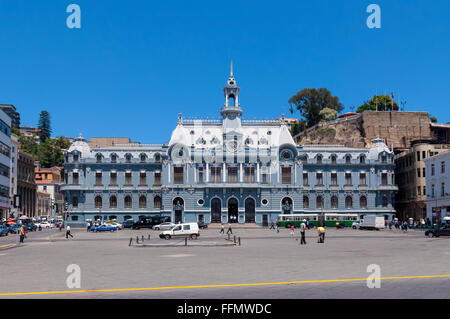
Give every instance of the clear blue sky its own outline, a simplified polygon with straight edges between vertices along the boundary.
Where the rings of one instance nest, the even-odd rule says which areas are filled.
[[[186,117],[219,118],[224,99],[222,90],[228,77],[230,57],[233,57],[235,76],[241,89],[240,100],[246,118],[277,118],[284,112],[289,116],[288,99],[300,89],[325,87],[340,98],[348,111],[377,93],[394,92],[395,97],[407,101],[406,111],[428,111],[442,122],[450,122],[450,25],[449,21],[450,1],[374,0],[215,1],[154,1],[54,0],[50,1],[0,0],[0,103],[14,104],[21,114],[21,125],[37,125],[39,111],[46,108],[52,116],[53,136],[77,136],[80,131],[87,137],[112,136],[128,137],[144,143],[162,143],[168,141],[177,121],[178,111]],[[78,30],[66,28],[66,8],[72,2],[81,6],[82,28]],[[381,6],[382,29],[368,29],[366,7],[374,2]]]

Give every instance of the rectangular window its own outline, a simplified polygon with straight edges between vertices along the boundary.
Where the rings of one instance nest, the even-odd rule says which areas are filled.
[[[237,183],[238,181],[238,173],[237,167],[228,167],[228,183]]]
[[[420,196],[421,196],[421,188],[419,185],[417,188],[417,195]]]
[[[97,186],[101,186],[102,184],[102,173],[100,172],[96,172],[95,185]]]
[[[426,186],[423,186],[423,194],[425,197],[426,193]]]
[[[308,186],[308,174],[309,173],[305,172],[303,174],[303,186]]]
[[[422,159],[425,159],[426,157],[426,151],[422,151]]]
[[[441,183],[441,197],[444,197],[445,193],[445,183]]]
[[[262,183],[267,184],[268,182],[268,167],[264,166],[262,168]]]
[[[420,174],[421,176],[420,172],[420,168],[417,168],[417,177],[420,178],[421,177]]]
[[[219,167],[211,167],[211,183],[220,183],[221,181],[221,168]]]
[[[199,184],[203,184],[204,180],[203,173],[204,175],[203,167],[199,167],[198,170],[198,182]]]
[[[248,183],[255,183],[255,168],[253,167],[245,167],[245,182]]]
[[[337,186],[337,173],[331,173],[331,186]]]
[[[132,185],[132,173],[130,172],[126,172],[125,175],[125,185],[129,185],[128,186]]]
[[[146,172],[140,172],[140,185],[143,186],[147,185],[147,180],[146,176],[147,178]]]
[[[434,184],[431,185],[432,189],[431,190],[431,195],[433,199],[435,196]]]
[[[441,164],[441,174],[444,174],[445,172],[445,161],[442,161]]]
[[[290,184],[291,182],[291,167],[282,167],[282,184]]]
[[[362,172],[360,174],[360,185],[364,185],[368,184],[366,182],[366,173]]]
[[[426,169],[425,166],[422,171],[422,177],[426,178],[424,177],[426,177],[425,173]]]
[[[161,186],[161,173],[159,172],[155,172],[154,175],[154,186]]]
[[[174,167],[174,183],[177,184],[183,184],[184,182],[184,172],[183,167]]]
[[[321,173],[316,173],[316,180],[317,182],[316,186],[323,186],[323,174]]]
[[[351,186],[352,184],[352,178],[351,173],[345,173],[345,176],[346,186]]]
[[[113,186],[117,185],[117,173],[115,172],[111,172],[110,175],[110,185]]]
[[[79,174],[74,172],[73,175],[73,184],[79,184]]]
[[[381,176],[381,184],[384,185],[388,185],[388,182],[387,173],[382,173]]]
[[[435,172],[435,165],[433,164],[431,164],[431,176],[434,176]]]
[[[418,163],[420,160],[420,151],[417,151],[417,159],[416,159]]]

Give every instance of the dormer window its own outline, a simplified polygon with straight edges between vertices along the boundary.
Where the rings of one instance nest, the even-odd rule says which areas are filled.
[[[78,154],[74,154],[73,157],[73,162],[77,163],[79,160],[79,155]]]
[[[331,162],[332,164],[336,164],[337,160],[337,159],[336,155],[332,155],[331,158]]]
[[[322,156],[321,155],[317,155],[317,164],[322,164]]]
[[[96,161],[97,163],[101,163],[102,162],[102,158],[101,154],[97,154],[96,157]]]
[[[146,155],[145,154],[141,154],[140,156],[140,160],[141,162],[145,162],[146,160]]]
[[[112,154],[111,157],[111,161],[112,163],[116,163],[117,159],[117,155],[116,154]]]
[[[281,159],[287,160],[291,159],[291,153],[288,151],[283,151],[281,157],[283,158]]]
[[[345,163],[348,164],[352,163],[351,162],[351,159],[350,155],[346,155],[345,159]]]
[[[126,154],[125,157],[127,163],[131,162],[131,158],[132,158],[131,154]]]
[[[161,158],[159,153],[157,153],[157,155],[156,153],[154,157],[156,162],[160,162],[160,160]]]
[[[382,163],[386,163],[387,161],[387,156],[386,155],[382,155],[381,157],[381,161]]]
[[[360,157],[360,164],[364,164],[365,162],[365,157],[366,156],[362,155]]]

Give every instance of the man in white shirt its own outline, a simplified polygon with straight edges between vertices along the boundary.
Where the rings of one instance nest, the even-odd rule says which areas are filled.
[[[300,226],[301,242],[301,244],[305,244],[306,245],[305,235],[306,227],[305,221],[303,221]]]
[[[68,236],[72,237],[73,239],[73,237],[70,232],[71,229],[69,225],[67,225],[66,230],[66,239],[68,239]]]

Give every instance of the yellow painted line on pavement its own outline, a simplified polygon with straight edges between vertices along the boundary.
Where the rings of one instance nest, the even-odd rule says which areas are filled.
[[[358,281],[366,281],[368,278],[360,278],[358,279],[346,279],[324,280],[300,281],[275,282],[263,283],[230,284],[205,285],[187,286],[158,287],[146,288],[134,288],[112,289],[84,290],[62,291],[29,292],[15,293],[0,293],[0,296],[8,296],[31,295],[60,294],[80,293],[97,292],[123,292],[159,290],[187,289],[204,288],[214,288],[255,286],[276,285],[296,284],[313,283],[347,282]],[[414,276],[392,277],[369,278],[371,281],[375,279],[385,280],[400,279],[409,279],[432,278],[450,278],[450,275],[433,275],[429,276]]]
[[[14,244],[6,244],[8,245],[4,245],[0,246],[0,248],[10,247],[11,246],[16,245]]]
[[[65,234],[63,233],[56,233],[58,234],[54,234],[47,237],[47,240],[51,240],[50,239],[55,237],[62,236]]]

